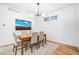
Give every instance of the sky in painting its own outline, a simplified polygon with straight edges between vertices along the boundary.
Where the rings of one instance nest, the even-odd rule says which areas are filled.
[[[16,19],[16,26],[31,26],[32,22],[31,24],[31,21],[24,20],[20,19]]]

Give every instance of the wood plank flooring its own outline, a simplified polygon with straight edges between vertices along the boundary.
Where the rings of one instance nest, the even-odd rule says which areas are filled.
[[[77,47],[67,45],[63,44],[59,44],[58,46],[52,54],[55,55],[79,55],[79,51]]]

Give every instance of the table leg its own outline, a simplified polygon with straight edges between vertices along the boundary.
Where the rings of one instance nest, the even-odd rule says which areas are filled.
[[[23,43],[22,41],[21,50],[21,55],[23,55]]]
[[[44,35],[45,37],[45,45],[46,43],[46,34]]]

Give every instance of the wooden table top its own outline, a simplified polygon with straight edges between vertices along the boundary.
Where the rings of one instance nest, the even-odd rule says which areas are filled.
[[[30,34],[26,34],[28,35],[20,35],[18,36],[19,40],[24,41],[32,40],[31,39],[32,35]]]

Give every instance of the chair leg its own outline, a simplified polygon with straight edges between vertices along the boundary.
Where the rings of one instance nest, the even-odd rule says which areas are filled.
[[[31,53],[33,53],[33,47],[31,45]]]
[[[27,47],[26,45],[25,51],[27,51]]]
[[[36,48],[36,44],[34,44],[33,46],[34,50]]]
[[[41,40],[39,45],[40,45],[41,48],[42,42]]]
[[[13,53],[15,49],[15,45],[13,45]]]
[[[43,45],[41,40],[40,45],[41,47]]]
[[[42,46],[44,46],[44,40],[42,40]]]
[[[38,45],[40,49],[40,41],[38,44]]]
[[[15,56],[17,53],[17,47],[15,47]]]
[[[38,50],[38,43],[36,43],[36,47]]]
[[[27,51],[27,44],[25,44],[25,51]]]
[[[41,43],[42,43],[42,47],[43,45],[43,39]]]

